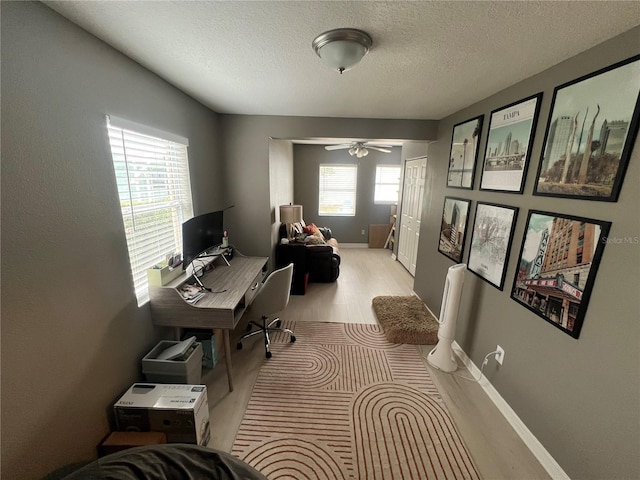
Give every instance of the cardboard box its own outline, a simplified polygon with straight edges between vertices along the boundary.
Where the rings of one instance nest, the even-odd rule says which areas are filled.
[[[209,412],[206,385],[198,385],[137,383],[132,385],[129,389],[114,405],[116,424],[119,431],[150,432],[165,432],[168,443],[188,443],[207,446],[210,436]]]
[[[142,370],[145,375],[146,381],[154,383],[168,383],[172,384],[181,383],[193,385],[201,383],[202,365],[203,352],[201,344],[196,342],[193,349],[189,355],[185,360],[176,359],[172,360],[161,360],[157,358],[159,354],[168,348],[181,342],[164,340],[158,343],[142,360]]]
[[[101,457],[127,449],[139,446],[166,444],[167,442],[166,434],[163,432],[111,432],[103,442],[98,446],[98,455]]]

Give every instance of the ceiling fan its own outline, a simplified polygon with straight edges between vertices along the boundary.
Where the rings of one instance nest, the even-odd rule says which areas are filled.
[[[330,151],[333,150],[344,149],[348,149],[348,153],[352,156],[357,156],[355,157],[361,158],[367,155],[369,149],[380,151],[386,153],[390,153],[392,145],[378,144],[373,143],[369,142],[352,142],[344,144],[330,145],[325,146],[325,149]]]

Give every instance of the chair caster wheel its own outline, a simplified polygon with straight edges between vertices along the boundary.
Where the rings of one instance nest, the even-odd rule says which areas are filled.
[[[293,335],[291,335],[290,340],[291,343],[294,343],[296,341],[296,337]]]
[[[243,346],[241,342],[238,342],[237,345],[237,350],[241,350],[243,347]]]
[[[266,352],[266,358],[268,359],[272,357],[272,353],[270,352]]]
[[[282,322],[281,320],[278,320],[275,325],[276,328],[281,328]]]

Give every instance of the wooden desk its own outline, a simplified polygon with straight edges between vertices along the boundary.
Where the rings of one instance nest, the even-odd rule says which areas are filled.
[[[181,328],[208,328],[221,331],[223,335],[224,353],[229,386],[229,390],[233,391],[230,339],[230,331],[234,329],[258,290],[266,273],[267,257],[247,257],[235,255],[228,267],[220,257],[212,262],[215,268],[205,273],[201,280],[204,285],[212,290],[195,304],[190,304],[185,301],[179,290],[191,277],[185,273],[165,286],[159,287],[149,287],[151,313],[153,325],[175,327],[179,339]]]

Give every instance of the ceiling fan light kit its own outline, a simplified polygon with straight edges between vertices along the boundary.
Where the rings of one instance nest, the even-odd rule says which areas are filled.
[[[336,70],[341,74],[356,65],[368,52],[372,46],[373,42],[371,37],[365,32],[357,29],[344,28],[340,28],[325,32],[319,35],[313,40],[312,45],[315,52],[327,65]]]
[[[367,142],[352,142],[352,143],[332,145],[325,146],[325,149],[329,151],[343,149],[348,149],[348,153],[352,156],[356,156],[358,158],[366,157],[369,153],[368,149],[371,149],[386,153],[390,153],[392,145],[375,144]]]
[[[361,158],[368,155],[368,151],[365,147],[361,147],[359,146],[357,147],[353,147],[349,149],[349,154],[352,156],[356,156],[357,158]]]

